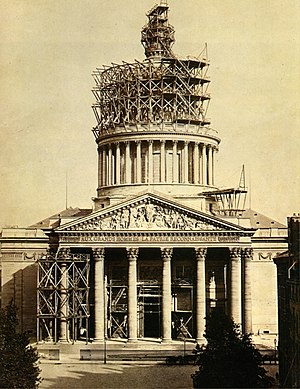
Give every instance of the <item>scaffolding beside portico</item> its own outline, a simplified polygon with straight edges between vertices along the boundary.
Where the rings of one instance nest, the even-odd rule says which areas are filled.
[[[73,254],[66,250],[61,249],[57,254],[48,254],[43,256],[38,260],[37,301],[37,340],[39,341],[47,339],[56,343],[58,340],[65,341],[74,341],[80,338],[88,339],[89,335],[89,319],[90,315],[89,298],[89,290],[90,254]]]

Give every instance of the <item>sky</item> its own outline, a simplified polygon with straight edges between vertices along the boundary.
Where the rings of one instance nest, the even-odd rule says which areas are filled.
[[[91,198],[96,195],[97,179],[97,156],[96,145],[91,130],[96,123],[91,108],[94,99],[91,90],[93,86],[92,72],[96,67],[144,59],[143,47],[140,42],[140,30],[147,20],[145,13],[155,4],[155,0],[1,0],[0,97],[0,226],[28,226],[66,208],[66,180],[68,184],[67,206],[91,208]],[[208,113],[212,127],[218,131],[221,139],[220,149],[217,155],[216,182],[219,187],[238,186],[242,165],[245,164],[247,185],[249,189],[248,203],[253,209],[284,223],[287,216],[300,212],[300,134],[300,65],[300,0],[169,0],[170,10],[169,19],[176,32],[173,50],[179,56],[198,56],[207,42],[208,47],[211,102]]]

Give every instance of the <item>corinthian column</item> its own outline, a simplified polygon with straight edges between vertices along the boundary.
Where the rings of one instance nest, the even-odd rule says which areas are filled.
[[[125,182],[126,184],[131,183],[131,167],[130,150],[130,141],[126,142],[125,157]]]
[[[218,149],[214,148],[212,150],[212,184],[214,187],[215,183],[215,158],[216,150]]]
[[[148,143],[148,156],[149,154],[148,163],[148,183],[153,183],[153,142],[151,139]]]
[[[208,180],[207,184],[210,185],[212,185],[213,170],[212,155],[212,147],[211,144],[208,148]]]
[[[172,157],[173,171],[173,182],[178,182],[178,164],[177,147],[177,141],[173,141],[173,153]]]
[[[142,179],[142,174],[141,176],[142,168],[141,150],[141,141],[137,141],[136,144],[136,153],[137,157],[136,164],[136,181],[137,183],[141,183]]]
[[[171,260],[173,249],[171,248],[161,248],[161,254],[163,263],[162,286],[162,342],[170,342],[172,338],[171,333],[171,319],[172,309],[171,278]]]
[[[196,260],[196,341],[200,343],[204,341],[205,324],[206,310],[206,294],[205,271],[205,261],[207,250],[206,248],[195,248]]]
[[[231,248],[230,251],[231,263],[230,261],[231,266],[230,287],[230,310],[231,316],[235,323],[241,325],[242,321],[242,310],[241,287],[241,248]]]
[[[188,143],[186,140],[184,143],[184,162],[183,160],[184,168],[184,179],[183,177],[184,183],[188,183],[189,179],[188,174],[189,161],[188,148]]]
[[[243,254],[244,286],[244,314],[243,333],[252,333],[252,307],[251,284],[251,261],[253,257],[253,248],[247,248],[243,250]]]
[[[107,185],[107,172],[106,168],[107,164],[106,155],[106,149],[104,145],[102,148],[102,185],[105,186]]]
[[[194,143],[194,147],[193,152],[194,150],[193,157],[194,173],[194,177],[193,182],[196,184],[200,183],[199,182],[199,147],[198,143]]]
[[[160,158],[161,156],[160,161],[161,172],[160,177],[160,182],[164,183],[165,181],[165,175],[166,177],[165,170],[165,163],[166,159],[165,148],[165,140],[163,140],[161,141]]]
[[[97,248],[93,250],[93,255],[95,266],[95,340],[103,340],[105,335],[105,301],[104,278],[104,264],[105,252],[104,248]]]
[[[102,174],[103,176],[102,167],[102,152],[100,146],[98,146],[98,185],[99,187],[103,185],[102,182],[103,182],[103,178]]]
[[[205,144],[203,144],[202,151],[202,183],[203,185],[207,185],[207,155],[206,151],[207,149]]]
[[[112,146],[110,143],[108,146],[108,186],[111,186],[113,182],[112,181]]]
[[[61,259],[60,268],[61,275],[60,282],[60,335],[59,340],[66,343],[69,339],[68,318],[68,303],[69,299],[68,292],[68,273],[67,260],[70,255],[70,248],[65,248],[60,250],[59,255],[60,261]]]
[[[116,167],[115,172],[116,170],[116,185],[120,185],[121,179],[121,168],[120,151],[120,144],[118,141],[116,144],[115,165]]]
[[[139,252],[138,248],[127,248],[128,268],[128,333],[128,341],[134,342],[137,341],[137,264],[138,252]]]

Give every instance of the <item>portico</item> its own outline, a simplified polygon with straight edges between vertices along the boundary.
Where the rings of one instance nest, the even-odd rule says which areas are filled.
[[[251,332],[251,286],[248,278],[242,275],[242,269],[247,269],[247,263],[251,256],[251,238],[253,231],[192,210],[153,194],[145,194],[119,205],[100,211],[57,229],[60,245],[58,252],[68,249],[71,253],[82,252],[91,253],[91,271],[94,276],[94,314],[90,319],[91,336],[100,341],[105,337],[126,339],[130,342],[135,342],[142,338],[159,338],[164,344],[176,339],[193,339],[200,343],[204,341],[205,318],[209,311],[215,307],[220,307],[232,316],[234,320],[244,328]],[[242,298],[242,289],[247,297]]]

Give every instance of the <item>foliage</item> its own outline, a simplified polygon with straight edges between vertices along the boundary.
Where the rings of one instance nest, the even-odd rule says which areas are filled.
[[[29,339],[26,333],[18,333],[17,330],[18,323],[17,314],[17,308],[12,301],[6,308],[1,308],[0,311],[0,388],[37,388],[40,381],[39,375],[41,371],[37,365],[38,357],[37,351],[29,345]]]
[[[194,387],[197,388],[251,388],[272,387],[273,383],[272,378],[266,375],[265,369],[261,366],[262,356],[254,346],[249,335],[242,334],[238,325],[220,310],[214,310],[207,319],[205,336],[208,344],[201,346],[198,354],[197,363],[199,366],[199,371],[192,375]]]

